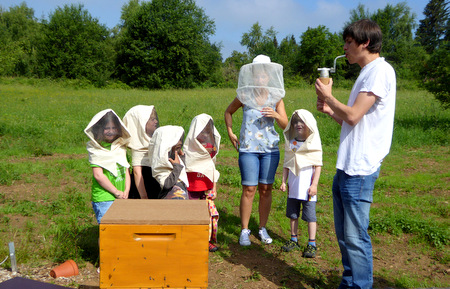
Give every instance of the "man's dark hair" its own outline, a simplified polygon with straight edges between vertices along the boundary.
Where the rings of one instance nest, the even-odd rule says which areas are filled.
[[[370,53],[380,53],[382,45],[382,34],[381,30],[379,26],[376,22],[369,19],[363,19],[355,22],[351,24],[346,27],[343,33],[343,38],[345,42],[348,37],[354,39],[356,43],[360,45],[369,41],[369,44],[367,48]]]

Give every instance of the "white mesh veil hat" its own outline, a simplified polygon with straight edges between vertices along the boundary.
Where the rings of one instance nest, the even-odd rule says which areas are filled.
[[[271,63],[271,61],[270,57],[269,57],[265,55],[260,55],[256,56],[253,60],[252,63]]]
[[[275,107],[278,102],[285,96],[283,73],[283,66],[277,63],[271,62],[270,57],[263,55],[259,55],[254,58],[252,63],[247,64],[241,67],[239,74],[239,78],[237,92],[237,98],[245,105],[255,109],[261,109],[265,107]]]

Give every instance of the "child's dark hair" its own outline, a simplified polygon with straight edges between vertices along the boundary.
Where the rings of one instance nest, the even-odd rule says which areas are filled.
[[[106,125],[111,121],[112,121],[117,129],[117,138],[121,137],[122,135],[122,129],[121,124],[117,116],[111,111],[109,111],[95,124],[94,124],[92,128],[92,132],[96,141],[100,143],[100,142],[104,141],[103,135],[103,131]]]
[[[303,121],[297,113],[294,113],[291,118],[291,124],[292,124],[297,121],[302,121],[303,123]]]
[[[343,33],[343,38],[344,42],[349,37],[353,39],[356,43],[360,45],[369,41],[369,44],[367,48],[370,53],[380,53],[382,45],[382,34],[381,30],[379,26],[376,22],[369,19],[361,19],[351,24],[346,27]]]

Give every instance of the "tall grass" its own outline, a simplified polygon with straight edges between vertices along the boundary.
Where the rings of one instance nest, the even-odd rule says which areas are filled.
[[[30,264],[44,260],[59,261],[71,258],[96,264],[98,260],[97,229],[90,204],[90,182],[91,178],[85,146],[88,139],[83,132],[92,117],[101,110],[111,107],[121,118],[134,104],[155,105],[161,125],[180,125],[187,131],[193,116],[202,113],[210,114],[223,138],[217,166],[221,174],[218,189],[219,196],[217,203],[221,215],[219,233],[222,249],[216,258],[227,258],[230,254],[229,246],[236,243],[239,230],[238,208],[241,190],[237,154],[230,146],[222,114],[235,96],[235,89],[143,91],[139,90],[82,88],[48,81],[0,79],[0,257],[7,255],[7,242],[15,240],[20,262]],[[442,109],[432,95],[423,90],[402,88],[398,90],[393,143],[390,154],[384,162],[380,178],[376,184],[370,231],[371,236],[411,234],[414,241],[427,248],[439,263],[449,262],[449,211],[448,202],[449,180],[449,135],[450,111]],[[335,256],[336,245],[333,236],[332,202],[330,192],[339,138],[340,127],[328,117],[315,111],[316,99],[313,87],[287,89],[284,101],[288,115],[300,107],[309,110],[316,116],[323,144],[324,161],[319,190],[320,204],[317,209],[320,226],[321,257],[333,267],[339,267],[341,261]],[[289,223],[285,215],[285,195],[275,188],[269,228],[277,237],[274,242],[276,246],[283,244],[288,233]],[[329,278],[322,272],[293,258],[293,269],[318,282],[320,288],[333,287],[338,277]],[[413,284],[417,287],[431,284],[415,279],[413,271],[406,277],[396,277],[394,272],[383,271],[374,273],[392,280],[391,284]],[[8,192],[18,182],[46,188],[45,193],[23,192],[19,194]],[[242,116],[242,109],[233,116],[233,129],[238,135]],[[348,89],[334,89],[335,96],[345,102],[349,93]],[[257,210],[253,211],[250,229],[256,231]],[[254,271],[248,281],[252,282],[260,278],[260,272]],[[280,165],[274,186],[279,189],[281,174]],[[306,225],[301,221],[301,232],[306,232]],[[302,243],[307,240],[304,233],[300,238]],[[433,286],[440,286],[439,281],[433,281]]]

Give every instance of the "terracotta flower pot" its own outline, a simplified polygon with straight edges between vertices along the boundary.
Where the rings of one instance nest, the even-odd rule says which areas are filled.
[[[77,264],[72,260],[69,260],[51,270],[50,274],[53,278],[62,277],[67,277],[77,275],[79,273]]]

